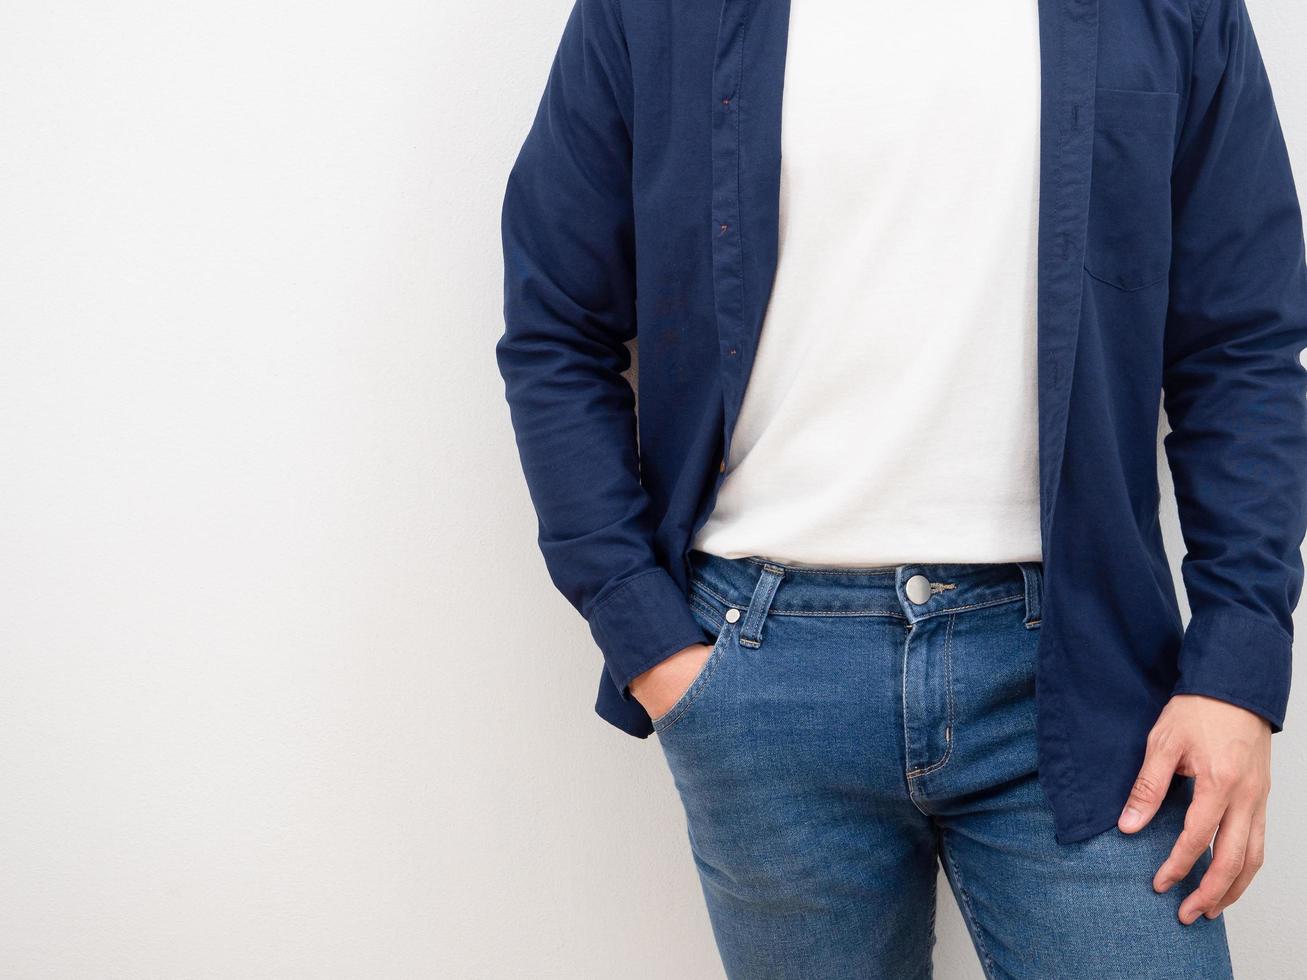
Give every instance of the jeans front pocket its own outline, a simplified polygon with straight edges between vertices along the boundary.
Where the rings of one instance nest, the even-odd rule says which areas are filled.
[[[718,609],[692,591],[690,601],[691,610],[695,617],[710,633],[716,631],[716,639],[709,655],[689,686],[666,712],[651,719],[654,732],[661,735],[683,718],[696,702],[701,700],[718,668],[737,629],[738,623],[726,622]]]
[[[1174,148],[1173,144],[1179,95],[1174,92],[1163,92],[1100,88],[1095,96],[1092,173],[1084,268],[1093,278],[1127,292],[1163,281],[1169,273],[1171,250],[1170,179]]]

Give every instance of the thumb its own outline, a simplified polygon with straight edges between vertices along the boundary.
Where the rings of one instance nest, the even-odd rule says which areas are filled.
[[[1134,833],[1146,826],[1156,813],[1166,795],[1179,760],[1176,750],[1155,748],[1150,744],[1141,768],[1137,776],[1128,799],[1118,821],[1119,830],[1126,833]]]

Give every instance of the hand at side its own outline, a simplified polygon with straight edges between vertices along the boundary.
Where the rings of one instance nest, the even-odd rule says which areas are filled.
[[[1225,701],[1198,695],[1176,695],[1169,701],[1149,735],[1145,759],[1117,826],[1125,833],[1134,833],[1146,826],[1158,810],[1175,773],[1195,777],[1194,794],[1185,817],[1184,828],[1170,854],[1154,876],[1153,888],[1165,892],[1190,871],[1215,836],[1212,861],[1196,889],[1181,902],[1179,920],[1188,926],[1202,914],[1214,918],[1241,896],[1264,861],[1266,806],[1270,785],[1271,725],[1259,715]]]

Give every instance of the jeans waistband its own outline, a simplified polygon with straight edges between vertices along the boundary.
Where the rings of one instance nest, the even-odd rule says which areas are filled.
[[[755,647],[760,643],[763,622],[768,615],[881,616],[899,618],[912,623],[940,615],[958,613],[1008,602],[1023,601],[1025,626],[1034,627],[1040,624],[1042,600],[1042,562],[904,564],[876,567],[793,565],[760,556],[728,558],[693,549],[688,553],[692,591],[724,612],[733,607],[742,613],[741,643]],[[927,581],[928,594],[920,581],[909,585],[918,575]]]

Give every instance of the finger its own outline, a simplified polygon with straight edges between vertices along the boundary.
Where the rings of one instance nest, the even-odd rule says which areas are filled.
[[[1155,814],[1166,796],[1179,760],[1179,752],[1168,744],[1158,744],[1151,736],[1144,760],[1118,822],[1119,829],[1126,833],[1134,833],[1146,826]]]
[[[1193,798],[1185,814],[1184,827],[1169,855],[1155,875],[1153,885],[1156,891],[1165,892],[1189,873],[1197,859],[1206,851],[1228,806],[1228,794],[1217,790],[1209,781],[1200,778],[1196,784]]]
[[[1254,804],[1232,805],[1223,817],[1216,835],[1212,859],[1197,888],[1184,899],[1179,910],[1181,923],[1190,924],[1202,914],[1215,908],[1234,883],[1243,869],[1249,845]]]
[[[1243,868],[1225,895],[1221,897],[1216,907],[1206,913],[1209,918],[1216,918],[1229,906],[1240,898],[1264,863],[1265,857],[1265,827],[1266,811],[1264,801],[1254,813]]]

